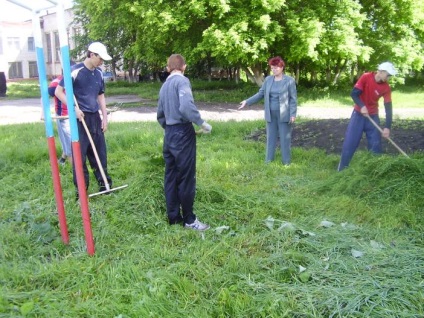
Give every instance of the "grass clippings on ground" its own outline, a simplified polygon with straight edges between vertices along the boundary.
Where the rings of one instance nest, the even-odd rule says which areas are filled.
[[[107,132],[108,154],[108,169],[116,185],[129,184],[127,189],[90,199],[89,206],[96,251],[93,257],[87,255],[80,209],[74,198],[75,193],[70,165],[59,168],[70,236],[70,245],[63,244],[60,235],[43,124],[0,126],[0,177],[3,183],[0,192],[0,315],[36,317],[419,317],[424,315],[423,282],[423,217],[422,194],[424,190],[422,154],[416,152],[409,159],[401,156],[374,156],[358,150],[350,167],[340,173],[336,172],[339,156],[320,149],[293,148],[293,163],[287,168],[277,161],[264,165],[265,144],[244,138],[264,125],[262,121],[254,122],[215,122],[213,134],[198,137],[196,213],[201,220],[211,225],[211,229],[202,234],[167,224],[163,191],[162,128],[156,123],[111,123]],[[96,184],[90,184],[89,191],[96,191]]]

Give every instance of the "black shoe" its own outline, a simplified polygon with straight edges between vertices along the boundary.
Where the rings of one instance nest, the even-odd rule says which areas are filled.
[[[65,166],[66,160],[66,159],[62,157],[59,159],[58,158],[58,163],[63,166],[64,164]]]

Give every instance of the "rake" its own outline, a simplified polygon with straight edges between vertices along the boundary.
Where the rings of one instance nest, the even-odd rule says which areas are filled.
[[[409,158],[409,157],[394,141],[389,137],[387,137],[387,139],[400,153]],[[365,115],[375,127],[379,130],[381,134],[383,134],[383,130],[381,128],[369,115]]]
[[[111,189],[106,177],[104,170],[99,158],[95,145],[88,128],[84,119],[82,116],[81,121],[91,144],[96,161],[103,180],[106,190],[95,193],[89,195],[89,197],[93,197],[94,196],[108,193],[114,191],[122,189],[128,187],[128,185],[125,185]],[[76,108],[79,110],[79,107],[76,99],[74,95],[74,100]]]

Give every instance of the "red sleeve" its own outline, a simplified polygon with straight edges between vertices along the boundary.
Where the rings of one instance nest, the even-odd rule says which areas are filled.
[[[362,75],[359,79],[354,86],[356,88],[362,91],[366,90],[365,89],[366,81],[367,83],[368,75],[370,73],[366,73]]]
[[[387,90],[383,95],[384,103],[388,103],[392,102],[391,95],[391,90],[389,85]]]

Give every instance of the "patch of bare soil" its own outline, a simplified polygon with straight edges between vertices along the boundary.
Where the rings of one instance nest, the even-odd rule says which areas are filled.
[[[317,148],[325,150],[328,154],[333,153],[340,154],[346,130],[349,120],[347,119],[321,119],[319,120],[313,120],[295,125],[292,135],[292,147],[301,147],[306,149]],[[390,138],[404,151],[408,154],[415,152],[424,152],[424,120],[397,120],[393,123]],[[265,129],[259,129],[245,138],[263,142],[266,137]],[[387,140],[383,138],[382,143],[384,153],[391,154],[399,154],[399,151]],[[358,150],[367,150],[367,145],[366,138],[364,134]]]

